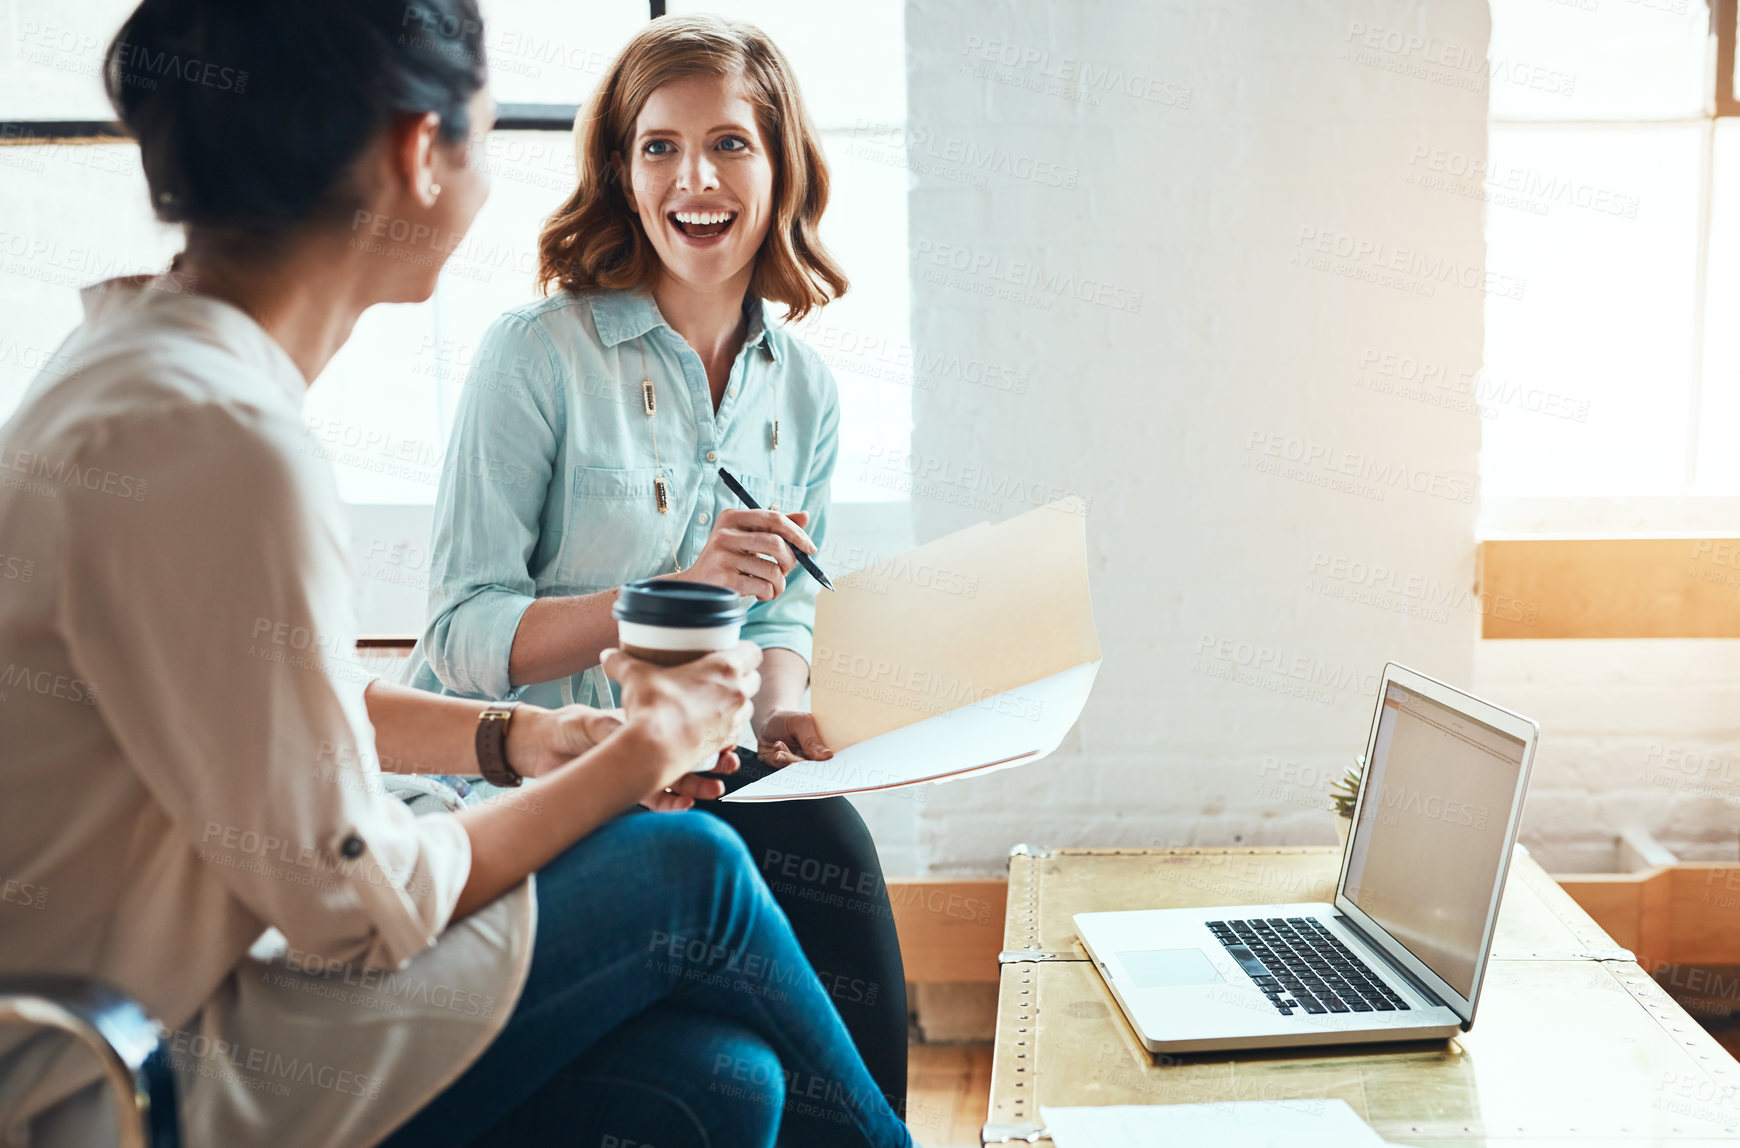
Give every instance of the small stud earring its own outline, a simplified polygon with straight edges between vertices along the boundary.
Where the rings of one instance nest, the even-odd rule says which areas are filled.
[[[438,198],[442,190],[442,186],[438,183],[432,183],[429,190],[432,199]]]

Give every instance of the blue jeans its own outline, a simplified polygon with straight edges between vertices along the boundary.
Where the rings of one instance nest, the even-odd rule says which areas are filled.
[[[497,1039],[459,1079],[383,1143],[385,1148],[431,1148],[446,1145],[586,1145],[592,1148],[752,1148],[830,1146],[909,1147],[913,1140],[869,1076],[833,1006],[737,835],[712,817],[693,813],[620,816],[572,846],[537,874],[538,923],[530,971],[520,1000]]]

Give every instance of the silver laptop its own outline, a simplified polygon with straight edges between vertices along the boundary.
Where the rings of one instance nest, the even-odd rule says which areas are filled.
[[[1332,903],[1301,903],[1076,914],[1077,933],[1148,1050],[1173,1052],[1441,1038],[1472,1026],[1539,730],[1535,722],[1393,663],[1386,666],[1366,747],[1366,775]]]

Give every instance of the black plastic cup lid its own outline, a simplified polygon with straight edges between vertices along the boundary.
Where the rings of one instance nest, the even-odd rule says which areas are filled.
[[[612,610],[615,619],[645,625],[678,628],[701,628],[740,624],[746,619],[746,612],[737,594],[727,589],[709,584],[677,580],[648,579],[625,584]]]

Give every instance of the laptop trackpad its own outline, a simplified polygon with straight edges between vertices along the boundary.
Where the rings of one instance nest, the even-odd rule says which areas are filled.
[[[1201,950],[1196,948],[1162,950],[1135,950],[1118,952],[1116,956],[1136,988],[1155,988],[1220,983],[1225,981]]]

